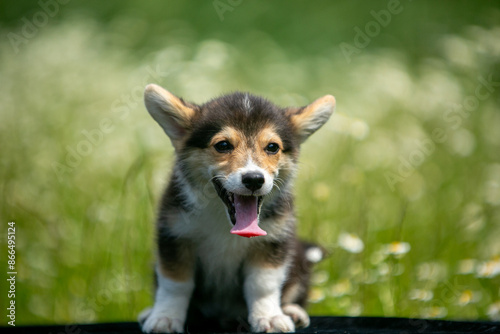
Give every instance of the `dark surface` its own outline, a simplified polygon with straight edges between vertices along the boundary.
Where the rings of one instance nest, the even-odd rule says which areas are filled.
[[[426,320],[418,319],[394,318],[354,317],[312,317],[310,326],[305,329],[299,330],[298,333],[367,333],[387,334],[432,333],[500,333],[500,322],[481,322]],[[63,334],[106,333],[141,333],[138,324],[134,322],[126,323],[113,323],[82,325],[32,326],[0,327],[0,333],[42,333]],[[247,325],[243,322],[238,330],[234,333],[243,332],[247,331]],[[208,328],[204,330],[196,331],[188,329],[188,333],[201,332],[208,332]]]

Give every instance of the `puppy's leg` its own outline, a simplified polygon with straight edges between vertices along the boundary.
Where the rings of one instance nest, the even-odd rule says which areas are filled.
[[[291,264],[287,280],[282,291],[282,306],[283,312],[291,317],[295,323],[296,327],[301,328],[309,326],[310,322],[310,318],[305,310],[309,288],[310,275],[313,263],[317,262],[324,257],[324,253],[322,249],[317,246],[295,240],[295,246],[296,252],[294,253],[293,260]]]
[[[190,299],[194,288],[193,268],[192,249],[188,243],[175,238],[165,238],[160,236],[160,250],[159,259],[156,270],[158,284],[155,297],[155,303],[150,313],[147,317],[142,326],[142,330],[146,333],[155,333],[159,332],[166,333],[182,333],[183,331]]]
[[[290,250],[288,242],[278,243],[260,244],[252,250],[252,256],[245,269],[244,294],[248,308],[249,314],[249,321],[252,332],[293,332],[295,329],[294,324],[291,318],[283,313],[281,306],[281,293],[282,287],[287,277]]]
[[[287,266],[283,265],[276,267],[268,267],[249,265],[247,269],[244,287],[245,298],[248,306],[249,314],[249,322],[251,326],[252,332],[293,332],[295,329],[293,322],[290,317],[284,314],[281,307],[281,287],[286,277]]]
[[[166,333],[182,333],[184,330],[184,325],[190,297],[193,290],[194,284],[193,279],[182,282],[175,281],[158,273],[158,286],[155,299],[155,304],[151,312],[143,325],[142,330],[146,333],[153,333],[157,332]]]

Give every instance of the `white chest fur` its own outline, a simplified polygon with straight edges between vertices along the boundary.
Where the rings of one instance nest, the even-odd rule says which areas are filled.
[[[231,228],[224,205],[219,198],[215,198],[184,217],[183,221],[174,226],[174,233],[188,238],[193,241],[196,248],[197,261],[202,267],[203,272],[206,279],[205,284],[214,287],[228,287],[237,283],[238,275],[238,271],[248,254],[249,246],[255,241],[229,233]]]

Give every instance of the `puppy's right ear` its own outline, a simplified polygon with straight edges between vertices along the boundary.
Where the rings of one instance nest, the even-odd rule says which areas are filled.
[[[185,138],[191,127],[191,122],[196,112],[194,108],[189,106],[180,99],[166,90],[159,86],[154,84],[150,84],[145,87],[144,98],[145,104],[148,111],[151,115],[159,124],[170,138],[175,149],[179,149],[183,138]]]

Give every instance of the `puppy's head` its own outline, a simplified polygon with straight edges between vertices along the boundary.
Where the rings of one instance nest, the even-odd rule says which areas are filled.
[[[179,167],[192,187],[202,189],[208,183],[212,184],[221,200],[225,204],[229,221],[232,225],[231,233],[248,237],[258,236],[267,234],[258,225],[260,209],[267,196],[275,189],[280,190],[288,185],[293,176],[300,145],[326,122],[335,109],[335,98],[329,94],[304,107],[298,108],[280,108],[266,100],[249,94],[235,93],[217,98],[202,105],[187,103],[159,86],[150,83],[145,89],[145,103],[149,112],[169,136],[178,156]]]

